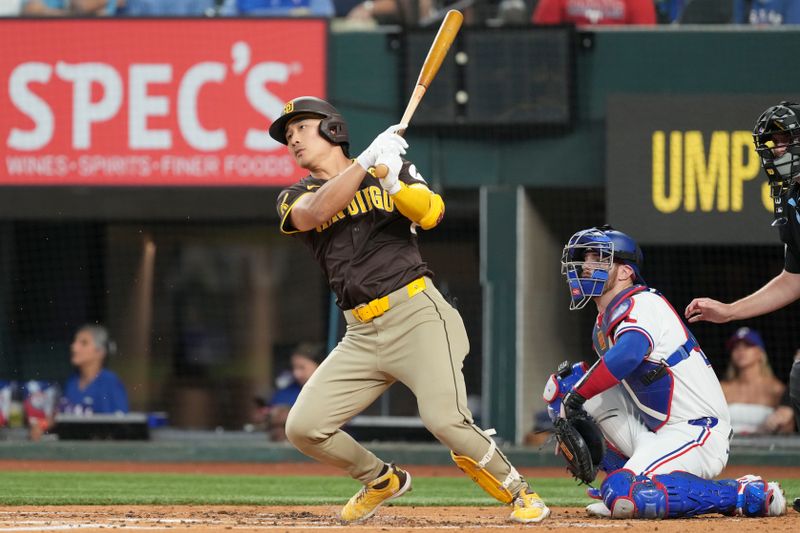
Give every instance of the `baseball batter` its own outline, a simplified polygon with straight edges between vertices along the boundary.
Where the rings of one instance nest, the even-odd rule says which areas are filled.
[[[572,375],[551,376],[543,397],[567,419],[585,410],[596,419],[609,445],[601,466],[608,474],[598,491],[590,490],[590,495],[603,500],[586,508],[591,514],[621,518],[676,518],[708,513],[733,513],[749,516],[771,516],[786,513],[786,500],[778,483],[766,483],[758,476],[746,476],[738,480],[711,481],[726,466],[732,433],[727,405],[719,381],[699,345],[664,296],[647,286],[640,272],[643,256],[634,239],[605,225],[576,232],[564,248],[561,265],[571,293],[571,309],[580,309],[593,300],[599,310],[592,337],[598,361],[588,369],[580,365],[574,366]]]
[[[489,432],[475,426],[467,404],[462,365],[470,347],[462,319],[434,287],[430,270],[421,257],[417,244],[417,229],[432,229],[441,221],[445,206],[440,196],[431,191],[412,163],[401,159],[408,145],[396,132],[406,125],[396,125],[383,132],[354,160],[349,159],[349,137],[345,120],[331,104],[313,97],[299,97],[287,103],[281,116],[268,128],[271,137],[286,145],[299,166],[309,171],[309,176],[279,193],[277,204],[281,231],[302,241],[311,251],[327,278],[348,323],[345,336],[303,388],[287,419],[286,436],[301,452],[321,462],[341,468],[365,485],[341,510],[341,520],[351,523],[369,518],[379,506],[411,489],[411,474],[376,457],[339,428],[372,403],[397,380],[406,385],[416,396],[421,419],[434,436],[452,451],[453,461],[493,497],[512,506],[511,521],[538,522],[549,516],[549,510],[497,448]],[[367,171],[382,163],[390,169],[388,175],[380,181]]]

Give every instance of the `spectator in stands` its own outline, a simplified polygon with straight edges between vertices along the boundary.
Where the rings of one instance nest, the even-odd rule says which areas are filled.
[[[24,4],[22,10],[22,15],[35,16],[111,16],[116,14],[117,9],[125,6],[125,0],[23,0]]]
[[[734,22],[742,24],[761,25],[777,25],[800,24],[800,1],[794,0],[734,0]]]
[[[126,8],[120,14],[131,17],[162,17],[185,16],[225,16],[238,14],[235,6],[236,0],[126,0]]]
[[[66,383],[61,400],[60,410],[65,413],[90,415],[96,414],[127,413],[129,409],[126,389],[116,374],[104,367],[107,358],[114,355],[116,348],[105,327],[93,323],[82,327],[78,330],[71,346],[71,361],[77,371]]]
[[[301,343],[294,349],[290,358],[291,371],[281,375],[276,379],[278,386],[267,405],[262,409],[262,416],[268,430],[270,441],[286,441],[285,426],[289,411],[296,401],[301,389],[321,363],[324,357],[324,352],[321,346],[311,343]]]
[[[736,434],[770,433],[790,433],[794,431],[794,420],[792,408],[787,405],[780,405],[786,396],[786,385],[775,378],[769,363],[763,340],[758,332],[745,326],[736,330],[726,343],[726,347],[730,355],[730,362],[724,379],[721,383],[730,411],[732,428]]]
[[[332,0],[236,0],[236,6],[240,15],[255,16],[304,16],[333,17],[335,12]]]
[[[556,24],[573,23],[579,26],[604,25],[654,25],[656,21],[655,9],[653,0],[539,0],[533,13],[532,22],[536,24]]]

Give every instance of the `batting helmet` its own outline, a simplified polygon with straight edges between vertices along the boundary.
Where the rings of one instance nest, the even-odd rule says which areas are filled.
[[[756,150],[759,155],[770,182],[791,180],[800,176],[800,104],[784,101],[776,105],[770,107],[760,115],[753,129],[753,137]]]
[[[272,138],[285,145],[287,144],[285,129],[288,122],[299,115],[308,114],[322,118],[319,128],[320,135],[330,142],[341,146],[345,154],[349,158],[349,137],[346,122],[340,113],[329,103],[319,98],[308,96],[302,96],[289,101],[285,104],[282,115],[269,126],[269,133]]]
[[[591,298],[602,295],[613,262],[619,262],[630,266],[634,271],[636,284],[646,284],[640,272],[643,261],[643,255],[639,246],[632,238],[608,225],[578,231],[570,238],[562,253],[561,272],[566,277],[571,297],[570,309],[579,309],[584,307]],[[590,261],[586,261],[586,255],[589,251],[598,255]],[[588,262],[591,266],[591,272],[584,276],[584,266]]]

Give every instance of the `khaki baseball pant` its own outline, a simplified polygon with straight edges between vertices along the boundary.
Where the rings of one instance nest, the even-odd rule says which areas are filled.
[[[490,438],[475,426],[466,401],[467,397],[462,371],[463,361],[470,348],[462,318],[426,277],[428,288],[367,323],[360,323],[346,315],[349,322],[345,336],[303,387],[297,401],[290,411],[286,426],[287,439],[301,452],[323,463],[343,468],[354,478],[366,484],[377,477],[385,463],[339,428],[373,402],[396,381],[403,383],[415,394],[421,418],[427,429],[443,444],[456,453],[480,461],[490,449]],[[513,467],[498,449],[485,467],[497,480],[504,481]],[[518,478],[508,488],[514,495],[527,483]]]

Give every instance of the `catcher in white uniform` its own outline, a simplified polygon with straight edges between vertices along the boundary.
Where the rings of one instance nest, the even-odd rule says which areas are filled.
[[[703,351],[667,300],[657,291],[646,286],[640,272],[643,256],[634,239],[608,226],[581,230],[571,237],[562,255],[562,273],[566,277],[572,299],[570,309],[581,309],[592,299],[599,310],[593,333],[593,344],[599,358],[589,369],[581,363],[566,368],[548,380],[544,395],[557,426],[591,417],[599,424],[601,451],[587,438],[596,464],[608,474],[599,489],[589,489],[590,496],[603,500],[588,507],[589,514],[619,518],[676,518],[708,513],[768,516],[785,514],[787,502],[778,483],[765,481],[755,475],[736,479],[712,481],[726,466],[732,433],[727,405],[718,380]]]

